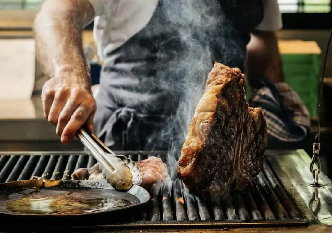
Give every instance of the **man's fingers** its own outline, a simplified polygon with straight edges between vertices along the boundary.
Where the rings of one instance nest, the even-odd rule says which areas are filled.
[[[91,95],[85,91],[78,89],[72,89],[71,92],[70,98],[64,108],[59,117],[58,123],[56,131],[59,136],[61,135],[61,142],[64,143],[70,142],[75,136],[77,131],[83,124],[87,123],[89,130],[93,130],[92,124],[93,120],[93,116],[96,110],[96,105],[95,101]]]
[[[59,116],[63,109],[66,104],[69,94],[69,90],[64,88],[60,88],[62,89],[58,89],[55,95],[52,106],[49,112],[48,117],[49,122],[56,126],[58,125],[59,117]]]
[[[61,142],[64,143],[70,142],[75,136],[76,133],[79,128],[81,128],[82,125],[85,124],[88,118],[91,114],[92,113],[90,109],[87,107],[81,105],[76,109],[74,113],[71,117],[69,121],[65,127],[61,136]]]
[[[58,124],[56,130],[57,135],[62,136],[63,132],[64,129],[70,120],[72,116],[78,107],[80,103],[75,100],[74,98],[70,98],[67,102],[65,106],[59,116]],[[61,140],[62,142],[62,139]]]
[[[75,171],[74,172],[71,176],[72,179],[75,180],[86,180],[88,179],[90,174],[89,175],[89,170],[86,168],[81,168],[79,169],[78,169]]]

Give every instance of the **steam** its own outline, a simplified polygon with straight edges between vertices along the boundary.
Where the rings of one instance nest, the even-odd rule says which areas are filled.
[[[230,66],[237,66],[242,69],[241,61],[244,61],[245,55],[243,48],[246,42],[240,43],[236,43],[231,39],[238,36],[237,32],[233,28],[230,22],[226,20],[218,0],[184,0],[174,1],[164,0],[161,13],[167,22],[164,26],[165,31],[171,33],[167,35],[168,39],[158,48],[160,52],[167,50],[172,57],[166,64],[167,68],[158,69],[157,74],[161,87],[174,95],[170,98],[173,100],[172,104],[176,107],[176,111],[169,117],[165,117],[166,121],[163,127],[162,133],[156,137],[169,141],[167,153],[167,163],[171,178],[176,179],[178,166],[177,162],[196,107],[203,93],[207,77],[212,68],[215,61],[223,63]],[[160,31],[158,22],[154,28]],[[178,29],[174,32],[166,27]]]
[[[160,0],[162,5],[157,7],[155,14],[146,27],[140,31],[141,37],[128,39],[133,40],[137,39],[137,43],[128,43],[119,48],[118,53],[111,54],[107,62],[115,67],[105,71],[101,78],[101,87],[97,99],[104,101],[110,110],[120,108],[114,117],[119,118],[118,127],[122,128],[127,124],[127,131],[125,135],[119,135],[127,138],[126,143],[130,147],[135,148],[143,142],[144,146],[141,150],[157,151],[167,149],[167,164],[172,180],[176,179],[181,148],[188,133],[189,126],[196,107],[203,93],[207,77],[213,66],[214,62],[219,62],[229,66],[243,68],[243,62],[245,58],[245,49],[247,41],[225,16],[220,4],[221,0]],[[113,119],[103,119],[103,114],[95,115],[105,122],[113,125]],[[115,140],[108,141],[106,136],[105,143],[109,146],[115,146]],[[138,137],[143,130],[149,135],[146,139]],[[112,134],[112,128],[99,134]],[[160,123],[159,116],[162,111],[164,122]],[[131,121],[143,121],[131,127]],[[109,79],[108,72],[117,73]],[[109,95],[110,90],[114,90],[118,94]],[[153,61],[145,63],[144,57]],[[139,44],[144,41],[146,37],[148,43]],[[153,130],[157,131],[154,135],[150,136]],[[141,67],[136,61],[142,63]],[[149,41],[149,36],[154,39]],[[128,69],[132,65],[132,70]],[[151,66],[147,70],[147,65]]]

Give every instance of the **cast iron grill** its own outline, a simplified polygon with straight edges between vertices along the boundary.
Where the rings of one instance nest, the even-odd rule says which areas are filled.
[[[267,161],[265,160],[262,172],[257,177],[252,187],[242,192],[233,192],[225,198],[218,197],[208,200],[204,200],[191,194],[183,185],[180,179],[159,185],[153,185],[150,192],[151,196],[151,201],[144,211],[132,215],[130,223],[114,225],[114,227],[159,227],[163,225],[170,227],[214,227],[238,225],[245,226],[253,226],[290,225],[294,226],[303,225],[307,225],[307,221],[297,206],[286,192],[279,180],[271,168]],[[32,152],[23,154],[15,153],[3,153],[0,157],[0,183],[21,180],[25,180],[38,178],[49,179],[58,179],[69,180],[71,175],[76,169],[90,167],[94,165],[96,161],[92,156],[84,152],[72,153],[49,153]],[[117,154],[124,154],[135,161],[142,160],[148,158],[149,154],[144,152],[122,153]],[[163,158],[162,154],[152,154]]]

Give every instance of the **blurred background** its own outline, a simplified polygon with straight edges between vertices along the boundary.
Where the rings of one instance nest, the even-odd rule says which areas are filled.
[[[55,133],[55,128],[44,119],[40,97],[42,87],[47,79],[40,70],[35,58],[35,52],[32,27],[34,18],[43,1],[39,0],[0,0],[0,46],[1,50],[0,57],[0,131],[0,151],[54,151],[83,150],[82,145],[77,140],[67,145],[62,145]],[[312,153],[312,141],[317,129],[319,79],[321,75],[322,58],[326,48],[332,21],[331,0],[278,0],[282,15],[284,28],[277,33],[285,77],[285,81],[293,87],[304,101],[311,115],[312,121],[312,128],[306,150],[308,154]],[[332,139],[332,51],[328,57],[326,75],[324,85],[324,98],[322,120],[322,157],[323,169],[331,178],[332,172],[328,165],[332,163],[332,148],[328,146]],[[101,61],[97,57],[95,44],[92,33],[93,23],[85,29],[83,34],[84,52],[91,68],[92,84],[98,84]]]

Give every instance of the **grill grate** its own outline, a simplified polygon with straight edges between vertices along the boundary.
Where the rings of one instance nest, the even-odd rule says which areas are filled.
[[[144,213],[140,213],[139,219],[135,219],[135,224],[140,223],[140,226],[150,226],[164,224],[170,225],[170,223],[179,225],[187,223],[197,225],[205,224],[211,226],[228,223],[274,225],[307,225],[306,220],[285,190],[267,162],[265,162],[262,171],[257,177],[253,187],[242,192],[234,192],[230,195],[224,198],[218,197],[206,201],[189,193],[180,180],[176,180],[171,183],[165,183],[161,186],[153,185],[151,189],[151,200]],[[58,179],[69,180],[73,171],[79,168],[84,168],[93,166],[97,161],[89,154],[80,152],[75,154],[44,153],[6,154],[0,156],[0,183],[21,180],[33,179],[37,177],[41,177],[45,179]],[[129,157],[135,161],[145,159],[148,157],[147,153],[129,154]],[[131,224],[123,224],[127,227]]]

